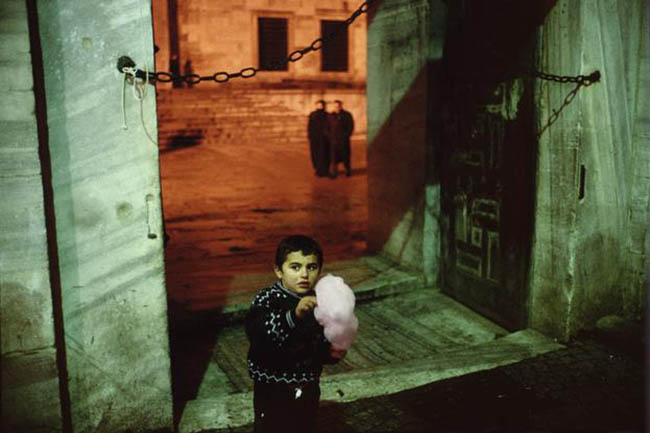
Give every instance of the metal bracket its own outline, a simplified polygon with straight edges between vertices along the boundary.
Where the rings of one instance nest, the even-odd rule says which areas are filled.
[[[123,70],[124,67],[128,67],[132,68],[136,66],[136,64],[130,57],[126,56],[122,56],[118,58],[117,64],[117,68],[121,73],[125,72]]]

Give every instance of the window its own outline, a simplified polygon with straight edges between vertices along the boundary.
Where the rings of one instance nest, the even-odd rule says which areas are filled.
[[[287,18],[258,18],[259,70],[287,70],[287,63],[274,63],[286,58],[288,49],[287,26]]]
[[[321,67],[322,71],[348,71],[348,36],[347,27],[344,27],[335,37],[322,46],[321,54]],[[344,26],[345,21],[337,21],[321,20],[321,35],[324,37],[338,31],[339,26]]]

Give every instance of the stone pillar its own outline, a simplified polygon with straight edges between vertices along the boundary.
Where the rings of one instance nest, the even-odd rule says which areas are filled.
[[[368,201],[369,213],[368,246],[371,251],[381,252],[405,265],[424,272],[430,284],[437,281],[440,244],[439,226],[440,186],[436,180],[434,154],[435,143],[431,111],[435,110],[430,77],[431,67],[442,55],[446,9],[439,1],[395,1],[382,1],[371,15],[368,22],[368,76],[367,81],[368,103]]]
[[[531,275],[531,325],[538,330],[565,340],[579,329],[593,325],[600,317],[611,314],[640,317],[645,307],[648,276],[646,265],[648,253],[648,202],[650,186],[648,171],[650,164],[650,121],[647,97],[648,77],[648,30],[647,3],[642,0],[629,1],[603,0],[584,2],[577,0],[560,0],[546,19],[539,36],[539,70],[561,75],[585,75],[599,69],[603,77],[600,82],[582,89],[539,139],[536,216]],[[573,85],[539,80],[537,96],[540,130],[546,123],[553,110],[560,107]]]
[[[148,2],[125,0],[110,2],[74,2],[56,0],[38,2],[38,15],[42,48],[58,252],[72,429],[76,432],[152,431],[172,428],[172,403],[162,240],[158,147],[148,139],[157,135],[154,87],[150,85],[142,103],[134,99],[130,87],[126,89],[125,111],[128,129],[124,129],[121,99],[123,76],[116,68],[118,56],[129,55],[141,69],[154,67],[151,8]]]

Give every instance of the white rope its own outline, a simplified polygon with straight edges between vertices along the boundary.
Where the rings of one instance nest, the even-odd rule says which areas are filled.
[[[146,135],[150,142],[157,146],[157,142],[152,137],[148,131],[144,120],[143,107],[143,102],[147,94],[149,82],[149,70],[147,65],[145,68],[145,79],[138,81],[137,76],[137,69],[134,67],[123,67],[122,70],[125,75],[124,78],[122,92],[122,99],[123,129],[128,129],[126,114],[125,89],[128,80],[132,86],[132,92],[134,99],[138,100],[140,104],[140,118],[142,127]]]

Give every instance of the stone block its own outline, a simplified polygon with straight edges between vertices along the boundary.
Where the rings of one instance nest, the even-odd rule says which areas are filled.
[[[13,178],[0,178],[0,194],[3,198],[3,204],[0,208],[0,243],[3,247],[0,253],[0,262],[3,268],[0,284],[0,302],[2,314],[2,353],[18,350],[28,350],[53,344],[52,308],[46,233],[45,229],[42,187],[40,176],[18,176]]]
[[[3,93],[2,98],[0,98],[0,121],[29,121],[34,119],[35,101],[33,91],[8,91]]]
[[[24,14],[26,17],[26,5],[24,1],[18,0],[3,0],[0,4],[0,16],[9,16],[20,15]]]
[[[0,66],[0,92],[11,91],[32,90],[33,86],[33,79],[31,65],[27,63],[17,61],[6,64],[1,62]]]
[[[45,234],[43,199],[42,185],[40,176],[23,176],[14,178],[0,177],[0,195],[3,199],[3,206],[0,206],[0,237],[3,247],[1,252],[4,257],[22,255],[24,251],[15,249],[22,242],[28,245],[24,247],[26,251],[34,249],[30,244],[37,244],[39,250],[45,243]],[[12,245],[11,241],[16,241],[16,245]],[[29,266],[28,262],[23,266]]]
[[[30,47],[28,34],[23,33],[0,33],[0,47],[2,47],[2,60],[12,60],[13,55],[20,54],[30,53]]]
[[[2,173],[2,177],[21,176],[34,176],[40,174],[41,168],[38,150],[38,140],[35,122],[25,121],[18,122],[8,121],[0,121],[0,173]]]
[[[15,353],[9,356],[2,355],[2,432],[55,432],[62,431],[61,405],[60,404],[58,371],[56,363],[56,351],[52,346],[33,351],[22,353]]]
[[[2,313],[0,320],[1,325],[0,334],[0,347],[3,354],[11,353],[19,351],[28,351],[54,344],[54,331],[52,311],[51,290],[49,280],[49,269],[46,262],[33,266],[31,270],[14,272],[6,271],[0,283],[0,309]]]
[[[16,11],[9,16],[1,15],[0,11],[0,29],[2,29],[2,33],[9,34],[27,34],[29,29],[26,15],[25,15],[18,11]]]

